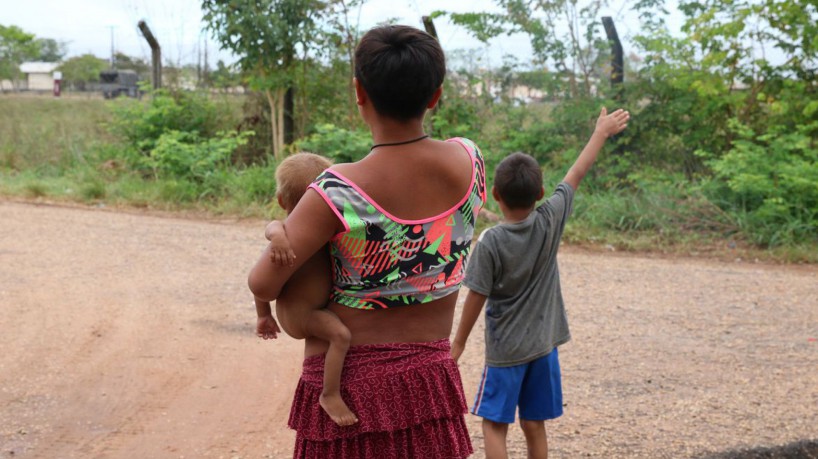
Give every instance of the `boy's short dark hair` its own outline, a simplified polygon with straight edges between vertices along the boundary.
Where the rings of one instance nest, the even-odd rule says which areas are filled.
[[[306,152],[301,152],[292,155],[283,160],[277,167],[275,171],[276,187],[276,193],[285,208],[292,210],[306,191],[308,186],[326,169],[332,165],[331,160],[319,155]]]
[[[354,63],[355,76],[362,86],[379,114],[401,121],[406,121],[423,116],[436,90],[442,85],[446,71],[444,54],[437,40],[425,32],[412,27],[400,25],[387,25],[371,29],[363,36],[355,50]]]
[[[536,160],[529,155],[519,152],[515,152],[503,159],[495,169],[494,187],[506,206],[511,209],[527,209],[534,205],[540,195],[542,188],[542,171]]]

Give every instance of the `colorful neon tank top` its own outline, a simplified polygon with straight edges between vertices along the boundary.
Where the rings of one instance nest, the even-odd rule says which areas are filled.
[[[473,142],[463,137],[447,140],[461,144],[472,158],[472,179],[467,194],[451,209],[437,216],[421,220],[404,220],[396,218],[384,210],[354,183],[336,171],[327,169],[310,185],[327,203],[344,225],[345,230],[335,235],[330,242],[333,284],[330,300],[345,306],[360,309],[380,309],[426,303],[446,296],[458,290],[462,281],[475,227],[476,216],[486,199],[485,168],[481,152]]]

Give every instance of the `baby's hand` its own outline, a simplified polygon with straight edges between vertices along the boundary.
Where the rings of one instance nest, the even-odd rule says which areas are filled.
[[[607,138],[619,133],[625,129],[630,116],[629,112],[619,109],[610,114],[607,114],[607,109],[603,107],[596,124],[595,132],[602,134]]]
[[[277,334],[281,332],[281,331],[275,319],[270,315],[267,316],[259,317],[257,323],[257,328],[256,332],[257,336],[265,340],[270,339],[277,339]]]
[[[294,263],[295,255],[291,248],[287,245],[286,247],[277,247],[275,241],[271,241],[269,246],[270,254],[270,259],[273,264],[280,266],[292,266]]]
[[[291,247],[283,224],[279,221],[273,221],[267,225],[265,232],[265,236],[270,242],[269,248],[270,252],[270,258],[272,263],[279,266],[292,266],[294,263],[295,255]]]

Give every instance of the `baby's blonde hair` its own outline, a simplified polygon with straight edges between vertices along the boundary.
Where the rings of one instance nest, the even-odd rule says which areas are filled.
[[[332,162],[328,159],[322,156],[316,154],[305,152],[299,152],[288,157],[277,166],[275,173],[275,177],[277,185],[276,195],[287,210],[292,210],[306,191],[308,187],[320,173],[331,166]]]

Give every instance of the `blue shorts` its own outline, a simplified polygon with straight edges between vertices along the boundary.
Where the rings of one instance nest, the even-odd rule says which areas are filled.
[[[563,411],[561,379],[557,348],[547,355],[525,364],[508,367],[485,367],[471,413],[491,421],[510,424],[515,422],[515,413],[518,406],[520,419],[535,421],[553,419],[562,415]]]

